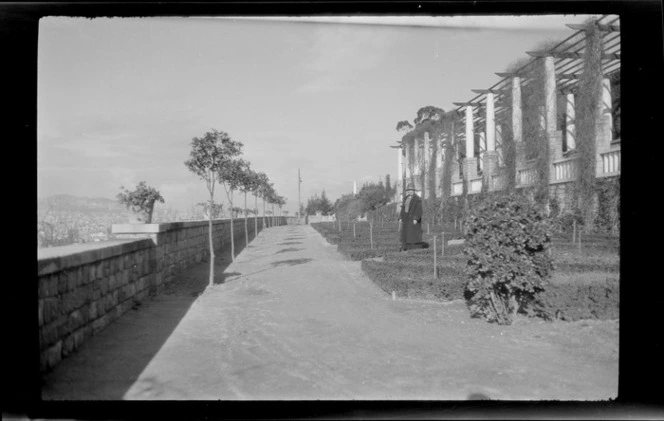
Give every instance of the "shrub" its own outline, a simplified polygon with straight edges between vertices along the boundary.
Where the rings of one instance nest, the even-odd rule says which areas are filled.
[[[164,199],[156,189],[147,185],[145,181],[141,181],[132,192],[121,186],[121,191],[117,196],[118,201],[134,212],[145,214],[140,217],[144,222],[150,223],[152,218],[152,214],[155,202],[164,203]]]
[[[550,228],[543,211],[521,195],[512,193],[500,196],[492,196],[475,206],[468,216],[465,253],[468,258],[467,267],[469,279],[465,294],[472,317],[479,317],[502,324],[511,324],[516,311],[531,311],[536,303],[537,294],[543,291],[547,280],[551,275],[553,264],[548,250],[550,246]]]

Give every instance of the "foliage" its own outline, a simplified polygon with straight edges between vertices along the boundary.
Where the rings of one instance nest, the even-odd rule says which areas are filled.
[[[467,221],[466,247],[464,252],[468,258],[468,272],[470,280],[467,286],[466,296],[471,315],[504,324],[511,324],[513,317],[519,309],[529,311],[534,304],[538,293],[543,291],[553,269],[552,260],[548,252],[550,244],[550,228],[541,209],[519,194],[493,195],[472,210]]]
[[[307,204],[305,210],[306,214],[311,215],[315,214],[319,212],[323,215],[329,215],[332,211],[333,207],[326,194],[324,189],[319,197],[318,194],[316,194],[308,199]]]
[[[241,154],[241,150],[243,145],[241,142],[233,141],[227,133],[214,130],[205,134],[202,138],[194,137],[191,143],[190,159],[184,162],[189,170],[205,181],[209,192],[213,196],[215,182],[217,173],[228,161]]]
[[[213,211],[212,212],[212,219],[216,219],[220,218],[223,214],[223,205],[221,204],[213,204],[212,207]],[[196,205],[202,208],[204,213],[209,217],[210,203],[208,202],[200,202]]]
[[[396,129],[397,131],[408,130],[412,129],[413,128],[412,124],[405,120],[404,120],[397,122]]]
[[[443,109],[433,106],[429,105],[421,108],[417,111],[417,115],[413,122],[417,125],[428,120],[439,120],[443,115],[445,113]]]
[[[361,199],[352,194],[345,194],[336,200],[332,211],[336,216],[338,220],[356,219],[362,215],[364,205]]]
[[[595,224],[597,229],[616,235],[619,233],[620,227],[620,177],[613,177],[596,180],[595,185],[595,189],[597,192],[597,199],[602,205],[598,207],[598,212]]]
[[[379,183],[365,183],[358,193],[358,197],[362,203],[361,213],[364,213],[375,210],[390,202],[395,192],[392,188],[388,188],[381,180]]]
[[[141,181],[132,192],[121,186],[121,192],[117,196],[118,201],[124,205],[129,209],[150,213],[153,209],[154,203],[157,202],[164,203],[164,199],[156,189],[147,185],[145,181]]]
[[[587,26],[586,37],[586,45],[584,57],[584,68],[579,83],[579,99],[577,103],[576,146],[579,156],[577,161],[576,200],[577,207],[582,210],[584,222],[587,230],[592,229],[596,215],[595,175],[597,124],[601,94],[603,77],[601,57],[602,53],[602,44],[600,31],[591,19]]]
[[[193,173],[206,182],[206,186],[210,198],[209,203],[213,210],[214,203],[214,196],[215,186],[218,176],[218,172],[228,165],[229,161],[241,154],[243,144],[241,142],[233,141],[227,133],[214,130],[205,134],[202,138],[194,137],[191,142],[190,159],[185,162],[185,166]],[[209,227],[208,231],[210,260],[209,283],[211,286],[214,282],[214,262],[215,258],[213,237],[212,220],[212,212],[209,215]]]

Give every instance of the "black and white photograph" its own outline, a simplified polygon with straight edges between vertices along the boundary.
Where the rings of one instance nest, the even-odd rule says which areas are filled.
[[[253,14],[121,16],[50,15],[39,17],[36,62],[37,305],[38,391],[42,402],[176,401],[437,402],[611,402],[619,398],[622,361],[621,230],[621,15],[589,9],[575,13],[343,14]]]

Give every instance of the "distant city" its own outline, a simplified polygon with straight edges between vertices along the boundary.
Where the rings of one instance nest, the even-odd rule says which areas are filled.
[[[38,219],[37,223],[38,239],[38,248],[61,246],[78,243],[84,243],[105,241],[115,238],[111,232],[111,224],[127,223],[128,210],[114,199],[80,197],[69,195],[56,195],[38,199]],[[164,206],[156,207],[152,218],[153,223],[204,219],[202,208],[194,205],[189,212],[181,212]]]

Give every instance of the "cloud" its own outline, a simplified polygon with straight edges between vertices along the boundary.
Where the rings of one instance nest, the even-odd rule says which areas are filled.
[[[305,76],[309,79],[295,92],[304,93],[313,93],[334,91],[348,87],[353,80],[362,78],[367,71],[379,65],[389,52],[390,40],[387,34],[377,28],[363,27],[348,25],[322,25],[316,27],[312,42],[306,54]]]

